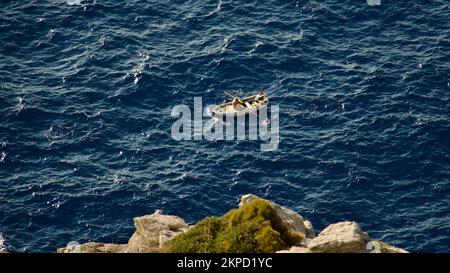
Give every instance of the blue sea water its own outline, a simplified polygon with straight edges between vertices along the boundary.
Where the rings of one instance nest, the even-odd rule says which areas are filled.
[[[95,241],[125,243],[134,230],[132,217],[153,213],[155,209],[181,216],[191,223],[211,215],[219,215],[236,206],[240,194],[254,193],[295,210],[310,220],[319,231],[329,224],[343,220],[355,220],[373,237],[416,252],[450,252],[450,8],[447,0],[424,1],[381,0],[381,5],[368,5],[366,0],[319,1],[311,0],[232,1],[108,0],[2,0],[0,4],[0,231],[10,252],[52,252],[72,241]],[[205,104],[222,103],[224,90],[232,90],[241,94],[251,94],[262,87],[267,89],[272,103],[280,106],[280,145],[277,151],[261,152],[257,141],[176,141],[171,138],[170,131],[174,118],[169,115],[173,106],[182,103],[193,106],[193,96],[201,96]]]

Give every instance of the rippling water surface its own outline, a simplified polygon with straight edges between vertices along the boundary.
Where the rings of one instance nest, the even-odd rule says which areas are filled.
[[[208,1],[138,1],[74,0],[18,1],[4,0],[0,7],[0,230],[9,251],[53,251],[73,240],[125,243],[134,229],[131,218],[161,209],[167,213],[180,215],[191,223],[209,215],[218,215],[235,206],[240,194],[254,193],[294,209],[313,222],[317,230],[339,220],[356,220],[373,237],[413,251],[450,252],[450,62],[450,13],[448,1],[381,1],[381,6],[369,6],[365,0],[321,1],[230,1],[226,0]],[[272,103],[280,106],[280,145],[277,151],[260,153],[258,142],[209,141],[177,142],[170,137],[170,129],[174,120],[170,115],[172,107],[180,103],[193,105],[193,96],[202,96],[205,104],[222,102],[225,89],[248,94],[261,87],[267,88]]]

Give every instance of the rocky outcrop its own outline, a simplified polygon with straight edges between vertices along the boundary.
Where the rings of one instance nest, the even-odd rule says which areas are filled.
[[[59,253],[137,253],[160,252],[164,252],[164,246],[167,241],[178,234],[188,229],[189,225],[180,217],[171,215],[164,215],[159,210],[152,214],[134,218],[134,223],[136,230],[129,240],[127,244],[117,244],[99,243],[91,242],[78,245],[76,244],[72,244],[64,248],[61,248],[56,251]]]
[[[330,225],[323,230],[319,235],[311,240],[308,244],[308,248],[315,252],[327,253],[352,252],[362,252],[366,250],[366,246],[370,239],[367,233],[364,233],[356,222],[345,221]]]
[[[304,218],[293,210],[281,206],[266,199],[270,204],[282,221],[284,225],[286,225],[291,232],[296,233],[303,238],[312,238],[314,235],[314,230],[312,225],[310,221],[304,220]],[[248,194],[243,196],[242,196],[240,201],[239,206],[240,207],[245,204],[256,199],[262,199],[252,194]]]
[[[301,247],[294,246],[287,250],[280,251],[277,253],[407,253],[407,251],[390,245],[380,241],[372,241],[367,233],[362,231],[360,227],[356,222],[345,221],[333,224],[332,224],[327,227],[315,237],[307,242]]]
[[[124,250],[124,252],[129,252],[136,253],[153,251],[157,248],[162,248],[167,241],[182,232],[188,229],[189,225],[180,217],[171,215],[164,215],[158,210],[153,214],[141,217],[134,218],[134,223],[136,230],[130,239],[127,246]]]
[[[243,202],[239,208],[231,210],[222,216],[207,217],[199,222],[185,233],[181,234],[170,240],[168,247],[170,252],[181,253],[264,253],[273,253],[291,246],[302,243],[305,239],[304,234],[304,230],[299,231],[299,229],[295,227],[301,225],[303,228],[303,223],[295,221],[303,219],[290,210],[287,215],[285,209],[266,200],[259,198],[253,198],[247,202]]]
[[[381,241],[370,241],[367,245],[367,251],[371,253],[407,253],[409,252],[405,250],[388,244]]]
[[[230,221],[234,223],[237,219],[246,219],[250,210],[254,207],[260,209],[256,204],[265,205],[275,218],[279,229],[290,237],[297,238],[289,244],[285,244],[276,250],[282,249],[287,246],[287,249],[278,251],[278,253],[407,253],[406,250],[392,246],[384,242],[373,240],[361,228],[356,222],[344,221],[329,225],[316,236],[312,223],[294,211],[285,207],[251,194],[247,194],[241,197],[239,209],[230,211],[222,219],[218,217],[208,218],[196,225],[191,230],[189,226],[181,217],[170,215],[165,215],[158,211],[150,215],[134,218],[135,231],[126,244],[114,244],[89,242],[84,244],[72,244],[56,250],[60,253],[71,253],[75,252],[88,253],[124,253],[167,252],[171,250],[169,246],[175,241],[179,243],[189,242],[187,250],[192,241],[202,240],[202,232],[197,231],[206,228],[210,231],[210,226],[204,224],[211,221],[218,227],[218,222]],[[227,238],[233,238],[234,230],[226,230]],[[226,249],[243,249],[248,250],[248,246],[240,248],[230,246]],[[215,252],[212,250],[205,250],[205,252]],[[256,199],[265,200],[255,202]],[[242,228],[245,224],[239,229],[242,234]],[[191,232],[194,237],[190,237]],[[258,251],[254,249],[250,252]]]
[[[88,243],[77,245],[79,244],[71,244],[64,248],[61,248],[56,251],[59,253],[118,253],[122,252],[123,249],[126,248],[126,245],[111,244],[105,243],[88,242]]]

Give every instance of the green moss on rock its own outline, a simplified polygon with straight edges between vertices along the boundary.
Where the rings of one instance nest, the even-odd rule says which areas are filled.
[[[269,253],[284,249],[303,239],[294,233],[290,233],[267,200],[257,199],[243,205],[242,207],[230,211],[222,217],[208,217],[198,223],[186,232],[179,235],[168,242],[168,247],[171,252],[184,253],[206,253],[210,252],[225,253],[241,253],[264,252]]]

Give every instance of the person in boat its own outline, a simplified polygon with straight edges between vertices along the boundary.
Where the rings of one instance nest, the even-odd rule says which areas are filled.
[[[245,108],[251,108],[254,107],[247,102],[243,102],[238,99],[239,98],[234,98],[232,102],[232,106],[235,111],[243,110]]]
[[[234,110],[238,110],[240,105],[240,104],[237,98],[233,98],[232,102],[232,106]]]
[[[260,88],[259,93],[257,96],[256,94],[255,101],[259,101],[264,99],[265,98],[265,94],[263,89],[261,89]]]

